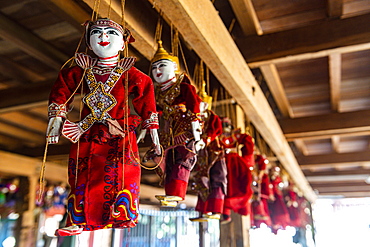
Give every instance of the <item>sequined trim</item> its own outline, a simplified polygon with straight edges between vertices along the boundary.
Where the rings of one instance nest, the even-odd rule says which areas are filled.
[[[148,129],[159,126],[158,115],[157,113],[151,113],[149,119],[145,120],[142,125],[142,128],[147,129]]]
[[[51,103],[48,108],[48,116],[49,118],[56,117],[61,117],[66,118],[67,110],[66,105],[62,104],[60,105],[56,103]]]

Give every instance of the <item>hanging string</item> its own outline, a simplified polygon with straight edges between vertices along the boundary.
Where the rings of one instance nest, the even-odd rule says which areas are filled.
[[[175,29],[174,32],[172,46],[172,55],[178,57],[178,53],[179,39],[179,33],[177,29]]]
[[[212,96],[214,100],[214,102],[217,102],[218,98],[218,88],[217,88],[213,90],[212,95]],[[212,104],[212,108],[211,109],[215,110],[219,109],[218,107],[217,109],[215,104]],[[218,114],[216,115],[221,115],[222,117],[222,114]]]
[[[156,43],[160,40],[161,40],[163,24],[162,23],[162,13],[161,10],[158,14],[158,18],[156,28],[154,39],[155,39],[154,41],[154,45],[156,45]]]
[[[112,6],[112,0],[110,0],[109,5],[107,18],[110,19],[111,12]]]
[[[44,154],[40,170],[39,181],[39,187],[38,202],[40,202],[42,198],[41,198],[44,192],[45,179],[46,161],[50,137],[50,134],[54,124],[55,124],[56,118],[54,118],[50,125],[50,129],[49,127],[47,131],[47,137],[44,152]],[[66,101],[65,103],[61,105],[60,110],[55,114],[58,115],[59,115],[61,111],[72,98],[77,91],[81,85],[86,72],[86,68],[77,87]]]
[[[209,73],[209,69],[207,65],[206,67],[206,76],[207,90],[206,90],[209,94],[210,90],[210,82]]]
[[[178,45],[179,45],[182,56],[182,58],[183,60],[186,73],[189,74],[189,72],[186,61],[184,53],[182,47],[181,43],[179,40]]]
[[[125,18],[125,14],[124,12],[125,6],[125,0],[121,0],[121,26],[122,24],[124,31],[125,29],[125,20],[124,22]]]

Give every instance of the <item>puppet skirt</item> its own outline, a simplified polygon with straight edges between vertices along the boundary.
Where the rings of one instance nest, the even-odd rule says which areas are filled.
[[[68,200],[68,210],[67,227],[75,225],[82,227],[84,231],[88,231],[109,228],[124,228],[136,226],[138,217],[140,174],[140,167],[138,151],[135,133],[131,132],[124,138],[117,136],[112,136],[105,131],[100,129],[96,134],[85,134],[78,143],[72,145],[70,155],[68,173],[71,190]]]

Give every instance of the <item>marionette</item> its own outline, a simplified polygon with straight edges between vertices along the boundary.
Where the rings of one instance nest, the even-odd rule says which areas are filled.
[[[267,168],[268,160],[264,157],[258,153],[255,160],[255,166],[253,180],[253,192],[254,192],[252,200],[252,216],[251,218],[253,226],[258,228],[263,223],[267,225],[267,226],[271,226],[271,220],[268,209],[268,205],[269,195],[272,195],[272,191],[270,185],[269,187],[269,182],[267,173],[266,174]]]
[[[284,230],[289,224],[290,219],[289,218],[289,214],[285,203],[283,194],[282,190],[284,186],[283,181],[280,175],[280,167],[276,166],[270,169],[270,176],[272,188],[274,196],[274,200],[269,202],[269,209],[270,215],[272,222],[272,232],[276,234],[279,229]]]
[[[86,22],[86,41],[88,46],[97,57],[93,57],[81,53],[75,54],[75,66],[61,70],[57,79],[51,91],[49,99],[49,121],[47,137],[50,144],[57,143],[61,134],[73,143],[71,148],[68,167],[68,178],[71,190],[68,200],[68,216],[66,227],[56,231],[56,235],[63,236],[75,235],[82,232],[106,228],[127,228],[134,227],[138,221],[138,217],[140,174],[140,164],[134,129],[141,123],[142,129],[149,129],[158,155],[160,151],[157,130],[159,126],[154,93],[154,87],[151,78],[134,67],[135,58],[127,57],[120,59],[119,54],[127,44],[134,41],[128,29],[109,19],[97,19],[99,20]],[[82,94],[83,107],[81,113],[81,121],[74,123],[65,118],[71,107],[72,99],[75,94]],[[128,95],[132,95],[132,103],[137,115],[131,115],[128,103]]]
[[[252,178],[251,169],[254,165],[254,143],[253,138],[249,135],[240,133],[239,129],[235,130],[233,127],[229,118],[226,117],[222,118],[223,129],[223,133],[220,138],[220,143],[225,150],[225,158],[227,169],[227,194],[225,198],[224,206],[223,219],[225,222],[230,221],[231,210],[242,215],[250,215],[251,211],[251,200],[253,192],[252,189]],[[238,153],[238,148],[240,148],[242,153],[242,157]]]
[[[227,171],[223,149],[219,143],[218,136],[222,134],[222,123],[220,117],[215,114],[209,107],[210,104],[206,102],[201,102],[201,117],[203,130],[202,133],[202,138],[207,146],[198,151],[198,159],[195,170],[194,181],[194,188],[198,194],[198,201],[195,209],[203,215],[200,217],[189,219],[192,221],[206,221],[209,219],[219,219],[223,211],[224,199],[226,194],[227,178],[226,180]],[[206,97],[201,95],[202,99],[209,101],[210,96]]]
[[[299,209],[300,211],[298,200],[298,196],[295,190],[297,190],[296,189],[293,182],[289,180],[289,184],[288,186],[284,191],[284,197],[287,208],[289,215],[290,221],[289,225],[295,227],[300,227],[302,224]]]
[[[159,165],[156,171],[160,177],[165,190],[165,195],[157,195],[156,197],[163,206],[176,206],[178,201],[184,200],[187,190],[190,173],[194,166],[196,161],[196,147],[199,149],[202,144],[200,136],[201,134],[199,114],[200,110],[199,105],[201,100],[197,94],[194,86],[190,84],[190,79],[185,73],[179,74],[179,67],[178,58],[169,54],[162,46],[162,42],[158,40],[158,49],[151,61],[151,70],[156,86],[155,93],[158,111],[160,112],[161,119],[160,142],[164,151],[163,157],[154,158]],[[139,138],[146,134],[143,132]]]

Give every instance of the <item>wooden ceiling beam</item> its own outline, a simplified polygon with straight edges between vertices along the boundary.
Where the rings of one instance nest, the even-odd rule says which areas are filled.
[[[10,112],[6,113],[0,114],[0,121],[6,122],[11,125],[21,127],[22,129],[31,130],[34,132],[39,132],[37,133],[43,134],[46,132],[47,126],[47,121],[34,118],[22,113],[18,112]],[[47,117],[47,112],[45,112],[45,117]]]
[[[270,60],[283,57],[312,53],[342,47],[358,45],[362,45],[370,43],[370,29],[367,27],[370,22],[370,14],[365,14],[360,16],[344,19],[338,19],[328,20],[321,23],[300,28],[259,36],[250,36],[242,38],[237,38],[236,42],[245,58],[248,63]]]
[[[333,111],[338,112],[339,110],[340,93],[341,79],[341,54],[339,53],[329,54],[329,75],[330,89],[331,103],[331,107]]]
[[[64,20],[66,20],[72,25],[79,30],[83,30],[83,24],[86,21],[91,19],[91,14],[88,13],[78,5],[75,1],[69,0],[62,0],[64,1],[56,0],[41,0],[41,2],[45,5],[55,14],[59,16]]]
[[[300,165],[311,165],[330,164],[340,163],[361,162],[366,162],[370,161],[370,152],[368,151],[363,151],[365,152],[343,153],[336,153],[321,155],[297,156],[297,159]]]
[[[343,187],[351,185],[352,186],[363,186],[368,184],[364,181],[366,180],[361,180],[359,181],[329,181],[325,182],[321,181],[311,181],[310,184],[313,185],[311,186],[316,188],[323,187],[321,188],[330,187]]]
[[[53,82],[49,81],[45,81],[39,83],[27,84],[13,88],[8,89],[4,90],[0,90],[0,99],[1,97],[0,106],[0,113],[4,113],[6,112],[25,109],[32,107],[43,105],[47,105],[48,100],[51,88]]]
[[[281,163],[294,180],[301,190],[309,200],[315,200],[316,196],[313,192],[306,180],[285,138],[270,106],[234,41],[211,2],[207,0],[155,0],[155,6],[161,10],[178,30],[187,42],[207,65],[215,76],[248,115],[250,120],[276,155]]]
[[[255,10],[253,5],[252,0],[229,0],[231,6],[233,10],[243,32],[246,36],[251,35],[262,35],[263,31],[259,21]]]
[[[351,198],[359,198],[370,197],[370,192],[326,192],[328,193],[322,192],[324,193],[319,193],[319,198],[321,197],[325,197],[344,198],[342,197]]]
[[[319,194],[326,193],[331,193],[335,192],[339,193],[352,192],[370,192],[370,185],[357,186],[353,186],[347,185],[348,186],[340,187],[335,186],[333,187],[317,187],[313,188],[319,190]]]
[[[349,183],[353,182],[364,181],[369,177],[369,174],[358,174],[354,175],[344,175],[330,176],[332,175],[326,176],[308,176],[306,177],[307,179],[310,183],[314,182],[318,183],[318,182],[322,183],[339,182],[345,182]]]
[[[340,18],[342,16],[343,10],[343,0],[327,0],[327,12],[329,17],[332,18]]]
[[[333,135],[338,134],[368,131],[370,130],[370,110],[364,110],[362,111],[351,112],[341,113],[334,113],[325,115],[309,117],[304,117],[292,119],[283,119],[279,120],[280,125],[285,135],[288,140],[292,140],[296,138],[300,138],[317,136],[324,135]]]
[[[0,58],[0,68],[1,74],[2,74],[9,78],[13,79],[13,80],[18,82],[21,84],[29,83],[38,82],[42,81],[46,79],[46,77],[29,69],[14,62],[10,60]]]
[[[285,117],[293,118],[294,114],[290,105],[278,72],[275,64],[267,64],[260,67],[262,73],[266,82],[267,83],[276,103],[282,115]]]
[[[36,145],[41,145],[45,143],[45,136],[44,136],[40,134],[36,134],[30,131],[25,130],[21,128],[16,127],[6,123],[0,122],[0,134],[16,138],[21,140],[28,141],[31,143],[38,144]]]
[[[0,151],[0,157],[1,155],[0,164],[0,173],[15,174],[13,175],[23,176],[38,177],[42,162],[38,159],[10,153],[2,151]],[[67,176],[68,178],[67,169],[64,167],[47,161],[46,166],[45,179],[49,179],[56,182],[67,182]]]
[[[34,34],[17,23],[11,20],[4,15],[0,13],[0,21],[1,25],[0,30],[0,37],[12,43],[16,44],[18,48],[22,50],[26,53],[41,61],[52,68],[59,70],[61,66],[68,58],[68,56],[64,54],[39,37]]]
[[[370,175],[370,169],[367,169],[355,167],[353,169],[337,170],[319,171],[311,172],[313,171],[304,171],[305,176],[329,176],[346,175],[353,175],[362,174],[366,174]]]

